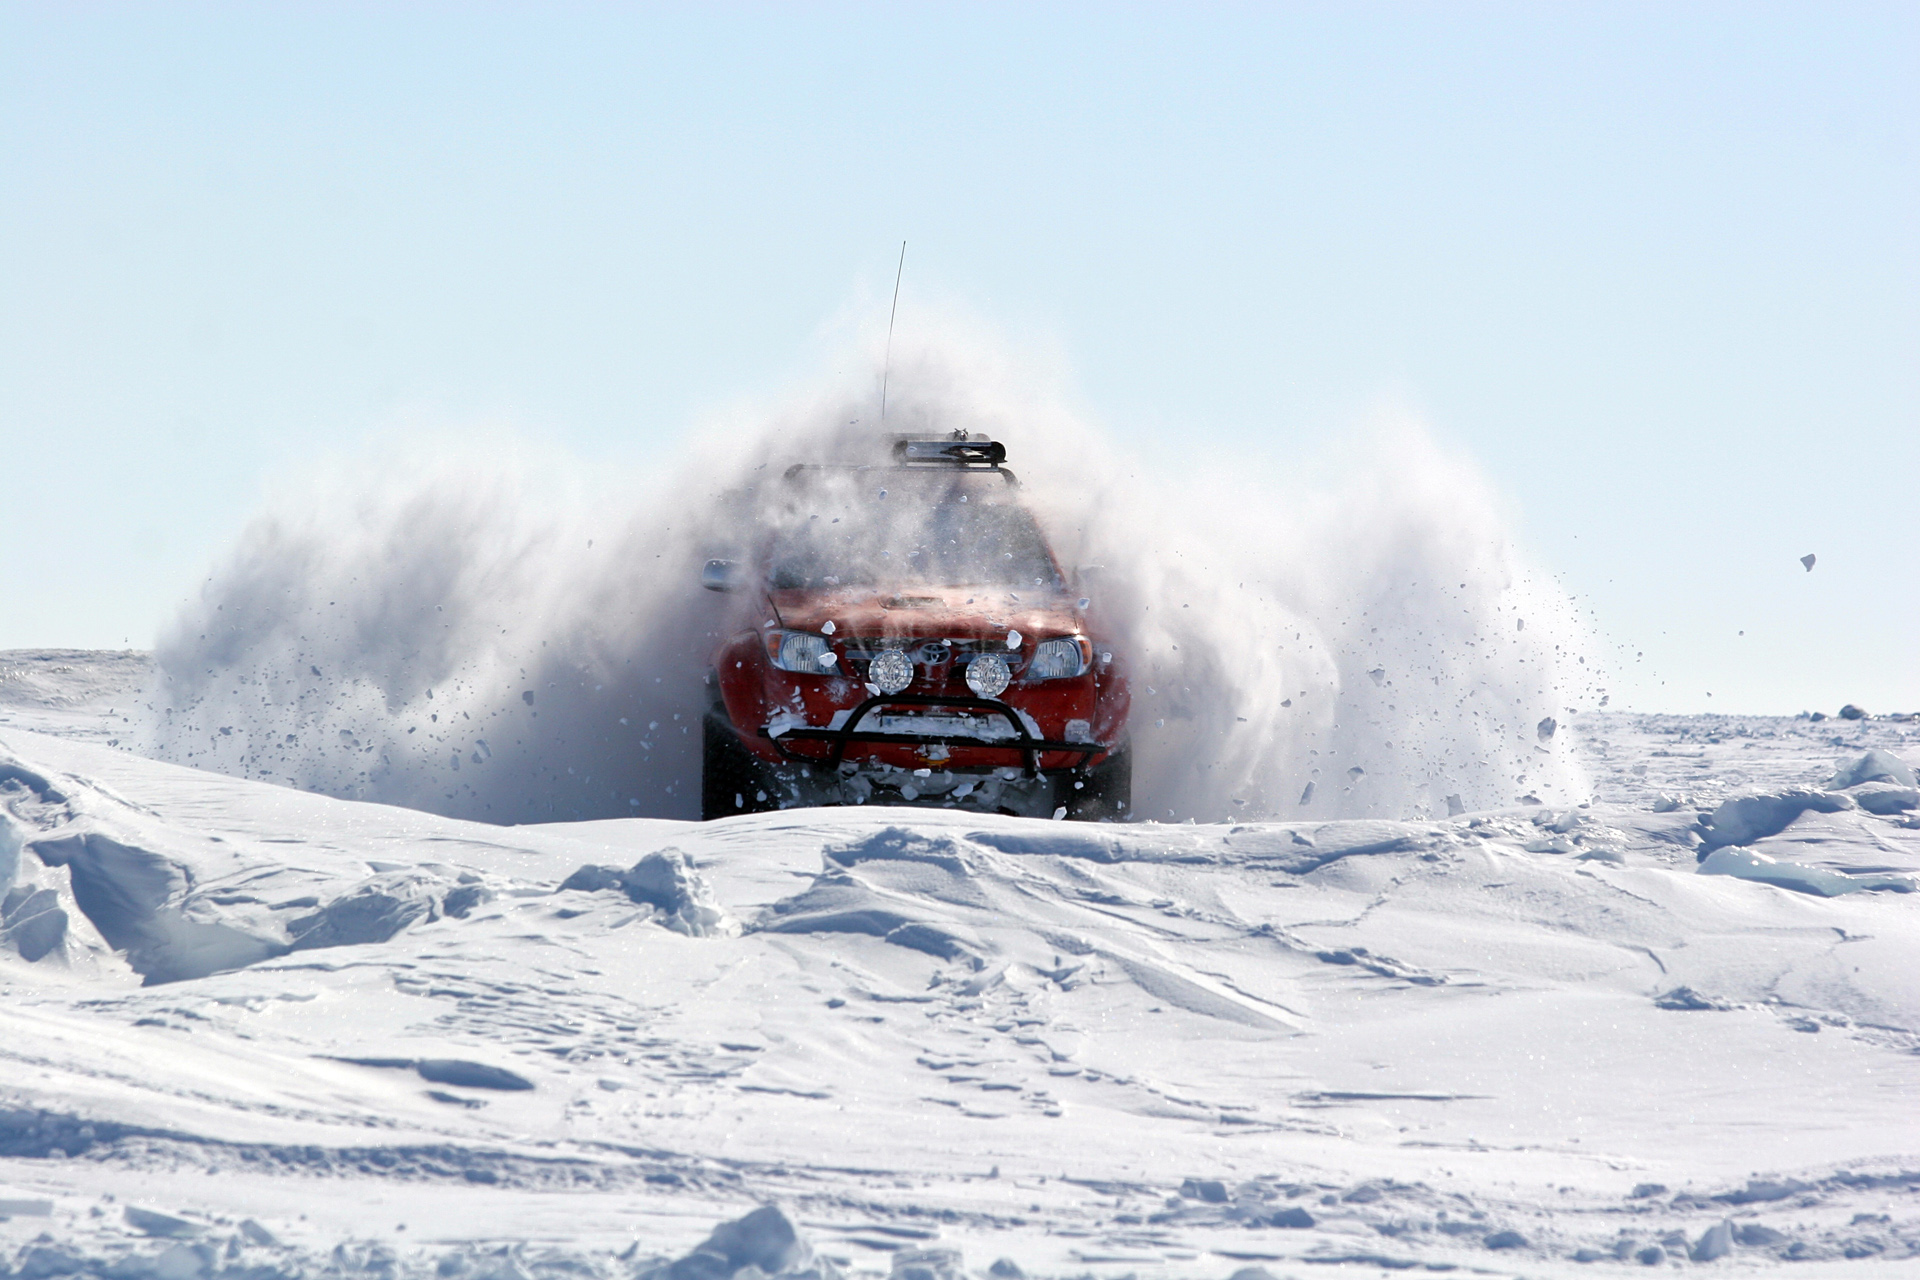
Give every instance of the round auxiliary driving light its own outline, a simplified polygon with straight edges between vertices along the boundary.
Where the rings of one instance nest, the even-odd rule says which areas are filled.
[[[965,676],[966,682],[976,695],[985,698],[994,698],[1005,690],[1010,680],[1010,671],[1005,658],[995,652],[980,653],[968,663]]]
[[[868,680],[886,694],[896,694],[910,686],[914,677],[913,667],[910,659],[901,650],[889,649],[877,654],[868,667]]]

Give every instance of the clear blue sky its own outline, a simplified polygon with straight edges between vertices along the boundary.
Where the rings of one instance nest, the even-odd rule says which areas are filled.
[[[259,503],[264,484],[405,420],[500,420],[587,461],[629,462],[742,395],[769,395],[812,366],[823,324],[887,287],[899,240],[910,240],[909,286],[1064,351],[1086,410],[1139,449],[1170,456],[1184,440],[1255,453],[1272,468],[1313,452],[1383,400],[1419,409],[1510,495],[1523,540],[1589,606],[1608,641],[1645,655],[1626,701],[1670,709],[1920,708],[1920,5],[1359,4],[1224,6],[5,5],[0,20],[0,646],[145,644]]]

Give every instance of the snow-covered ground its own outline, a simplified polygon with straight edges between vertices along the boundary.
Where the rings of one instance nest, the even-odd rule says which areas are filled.
[[[0,966],[0,1276],[264,1280],[298,1275],[628,1277],[673,1260],[673,1280],[813,1269],[934,1280],[953,1275],[1365,1275],[1419,1269],[1541,1276],[1678,1266],[1882,1277],[1920,1273],[1920,838],[1909,765],[1920,760],[1920,721],[1586,714],[1571,726],[1597,794],[1579,808],[1520,807],[1429,821],[1083,826],[912,810],[800,811],[699,824],[645,818],[506,828],[331,798],[149,760],[126,750],[149,669],[141,654],[0,654],[0,882],[8,885]],[[706,1242],[716,1225],[775,1204],[802,1239],[782,1250],[779,1218]]]

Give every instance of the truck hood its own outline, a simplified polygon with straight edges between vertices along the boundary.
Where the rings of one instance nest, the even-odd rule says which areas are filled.
[[[818,633],[831,620],[835,637],[996,639],[1015,629],[1025,636],[1043,637],[1084,633],[1086,623],[1074,600],[1058,593],[1013,593],[1004,588],[941,588],[918,586],[897,590],[853,588],[830,591],[802,590],[773,591],[768,594],[784,627]]]

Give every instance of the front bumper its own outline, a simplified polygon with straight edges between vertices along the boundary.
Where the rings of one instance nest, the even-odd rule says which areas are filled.
[[[1013,753],[1020,760],[1027,778],[1039,778],[1043,772],[1083,768],[1094,758],[1110,751],[1104,744],[1047,740],[1034,734],[1016,708],[1000,700],[975,697],[902,693],[872,696],[859,704],[839,727],[797,726],[766,734],[783,759],[839,771],[849,745],[854,743],[919,747],[938,746],[988,752]],[[1012,731],[1010,737],[989,737],[945,731],[906,733],[864,729],[860,727],[871,714],[884,707],[938,707],[955,711],[980,713],[1005,719]],[[827,743],[828,753],[818,756],[792,750],[787,744],[798,741]],[[1070,755],[1070,760],[1043,771],[1043,755]]]

